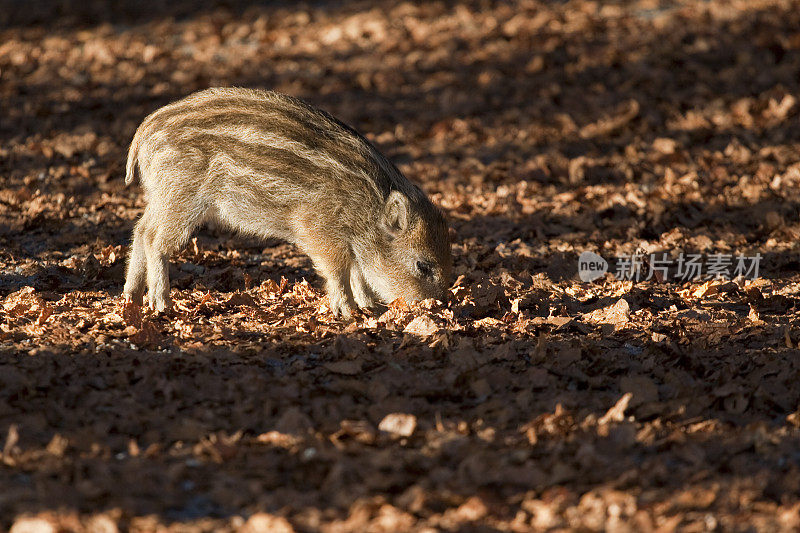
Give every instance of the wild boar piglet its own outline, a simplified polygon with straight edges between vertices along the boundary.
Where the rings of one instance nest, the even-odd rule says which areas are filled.
[[[149,305],[160,312],[170,307],[168,261],[171,253],[184,246],[197,226],[213,220],[243,233],[266,238],[279,238],[295,244],[310,257],[324,279],[333,312],[347,318],[356,307],[368,308],[402,297],[410,301],[441,296],[450,284],[452,262],[448,229],[442,212],[386,158],[355,130],[299,99],[269,91],[234,88],[218,88],[201,91],[155,111],[144,120],[135,133],[128,155],[125,183],[131,184],[137,171],[145,193],[146,207],[134,230],[124,290],[125,300],[141,303],[146,287]]]

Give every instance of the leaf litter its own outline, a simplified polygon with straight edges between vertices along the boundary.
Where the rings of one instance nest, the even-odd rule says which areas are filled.
[[[0,529],[15,531],[412,531],[437,530],[788,531],[800,528],[800,398],[798,236],[800,232],[800,105],[800,5],[795,1],[708,1],[367,3],[258,6],[235,0],[217,8],[191,1],[138,8],[127,2],[67,1],[0,10],[0,315]],[[153,109],[211,84],[267,87],[307,99],[359,129],[446,210],[453,232],[456,280],[445,301],[395,302],[346,323],[334,319],[310,261],[290,245],[236,237],[217,227],[204,228],[171,264],[173,309],[164,315],[122,302],[120,295],[131,229],[143,206],[138,187],[122,187],[125,152],[138,123]],[[638,284],[613,278],[614,259],[637,252],[763,254],[759,280],[679,279],[658,274]],[[586,250],[607,259],[613,271],[588,284],[578,280],[577,257]]]

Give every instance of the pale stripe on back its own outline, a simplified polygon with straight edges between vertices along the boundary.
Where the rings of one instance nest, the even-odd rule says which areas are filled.
[[[286,179],[298,179],[310,186],[315,181],[325,184],[323,177],[331,173],[354,176],[385,194],[392,188],[399,188],[413,197],[416,191],[407,190],[406,181],[400,177],[399,171],[356,131],[327,114],[293,98],[264,91],[213,89],[196,94],[164,107],[147,117],[142,125],[144,136],[150,138],[151,146],[156,149],[172,144],[194,147],[202,151],[213,151],[232,147],[240,165],[252,165],[253,169],[262,172],[272,168],[271,174],[281,175]]]

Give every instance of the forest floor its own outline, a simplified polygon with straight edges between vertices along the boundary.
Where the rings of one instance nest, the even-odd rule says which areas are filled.
[[[369,2],[249,7],[237,0],[211,10],[200,0],[154,3],[72,0],[22,3],[0,0],[0,400],[0,530],[25,531],[513,531],[578,529],[586,531],[788,531],[800,528],[800,101],[800,2],[796,0]],[[231,85],[269,88],[301,97],[359,129],[444,209],[454,230],[455,278],[446,302],[395,303],[384,313],[359,313],[351,323],[334,319],[310,260],[286,243],[258,241],[206,227],[172,262],[173,310],[164,315],[122,305],[121,291],[130,232],[144,205],[139,187],[123,185],[126,150],[137,125],[151,111],[200,88]],[[610,261],[610,272],[589,283],[578,278],[578,255],[589,250]],[[715,263],[733,276],[741,257],[760,268],[733,280],[707,278]],[[618,279],[623,260],[638,252],[645,259],[639,280]],[[680,276],[678,270],[697,253],[702,276]],[[665,253],[670,269],[653,268]]]

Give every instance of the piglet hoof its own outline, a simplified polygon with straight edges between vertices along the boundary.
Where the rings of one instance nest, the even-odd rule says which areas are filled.
[[[171,306],[171,302],[169,297],[159,296],[161,297],[152,298],[148,297],[148,306],[154,311],[158,313],[164,313],[168,311]]]
[[[348,303],[346,298],[342,297],[337,298],[335,297],[329,297],[330,302],[331,306],[331,310],[335,316],[342,319],[346,321],[351,319],[354,310],[352,306]]]
[[[353,309],[347,305],[343,305],[333,310],[335,316],[343,320],[348,321],[352,318],[353,314]]]
[[[355,300],[356,305],[359,309],[366,310],[371,310],[376,307],[377,303],[374,299],[362,296],[363,295],[356,295]]]

